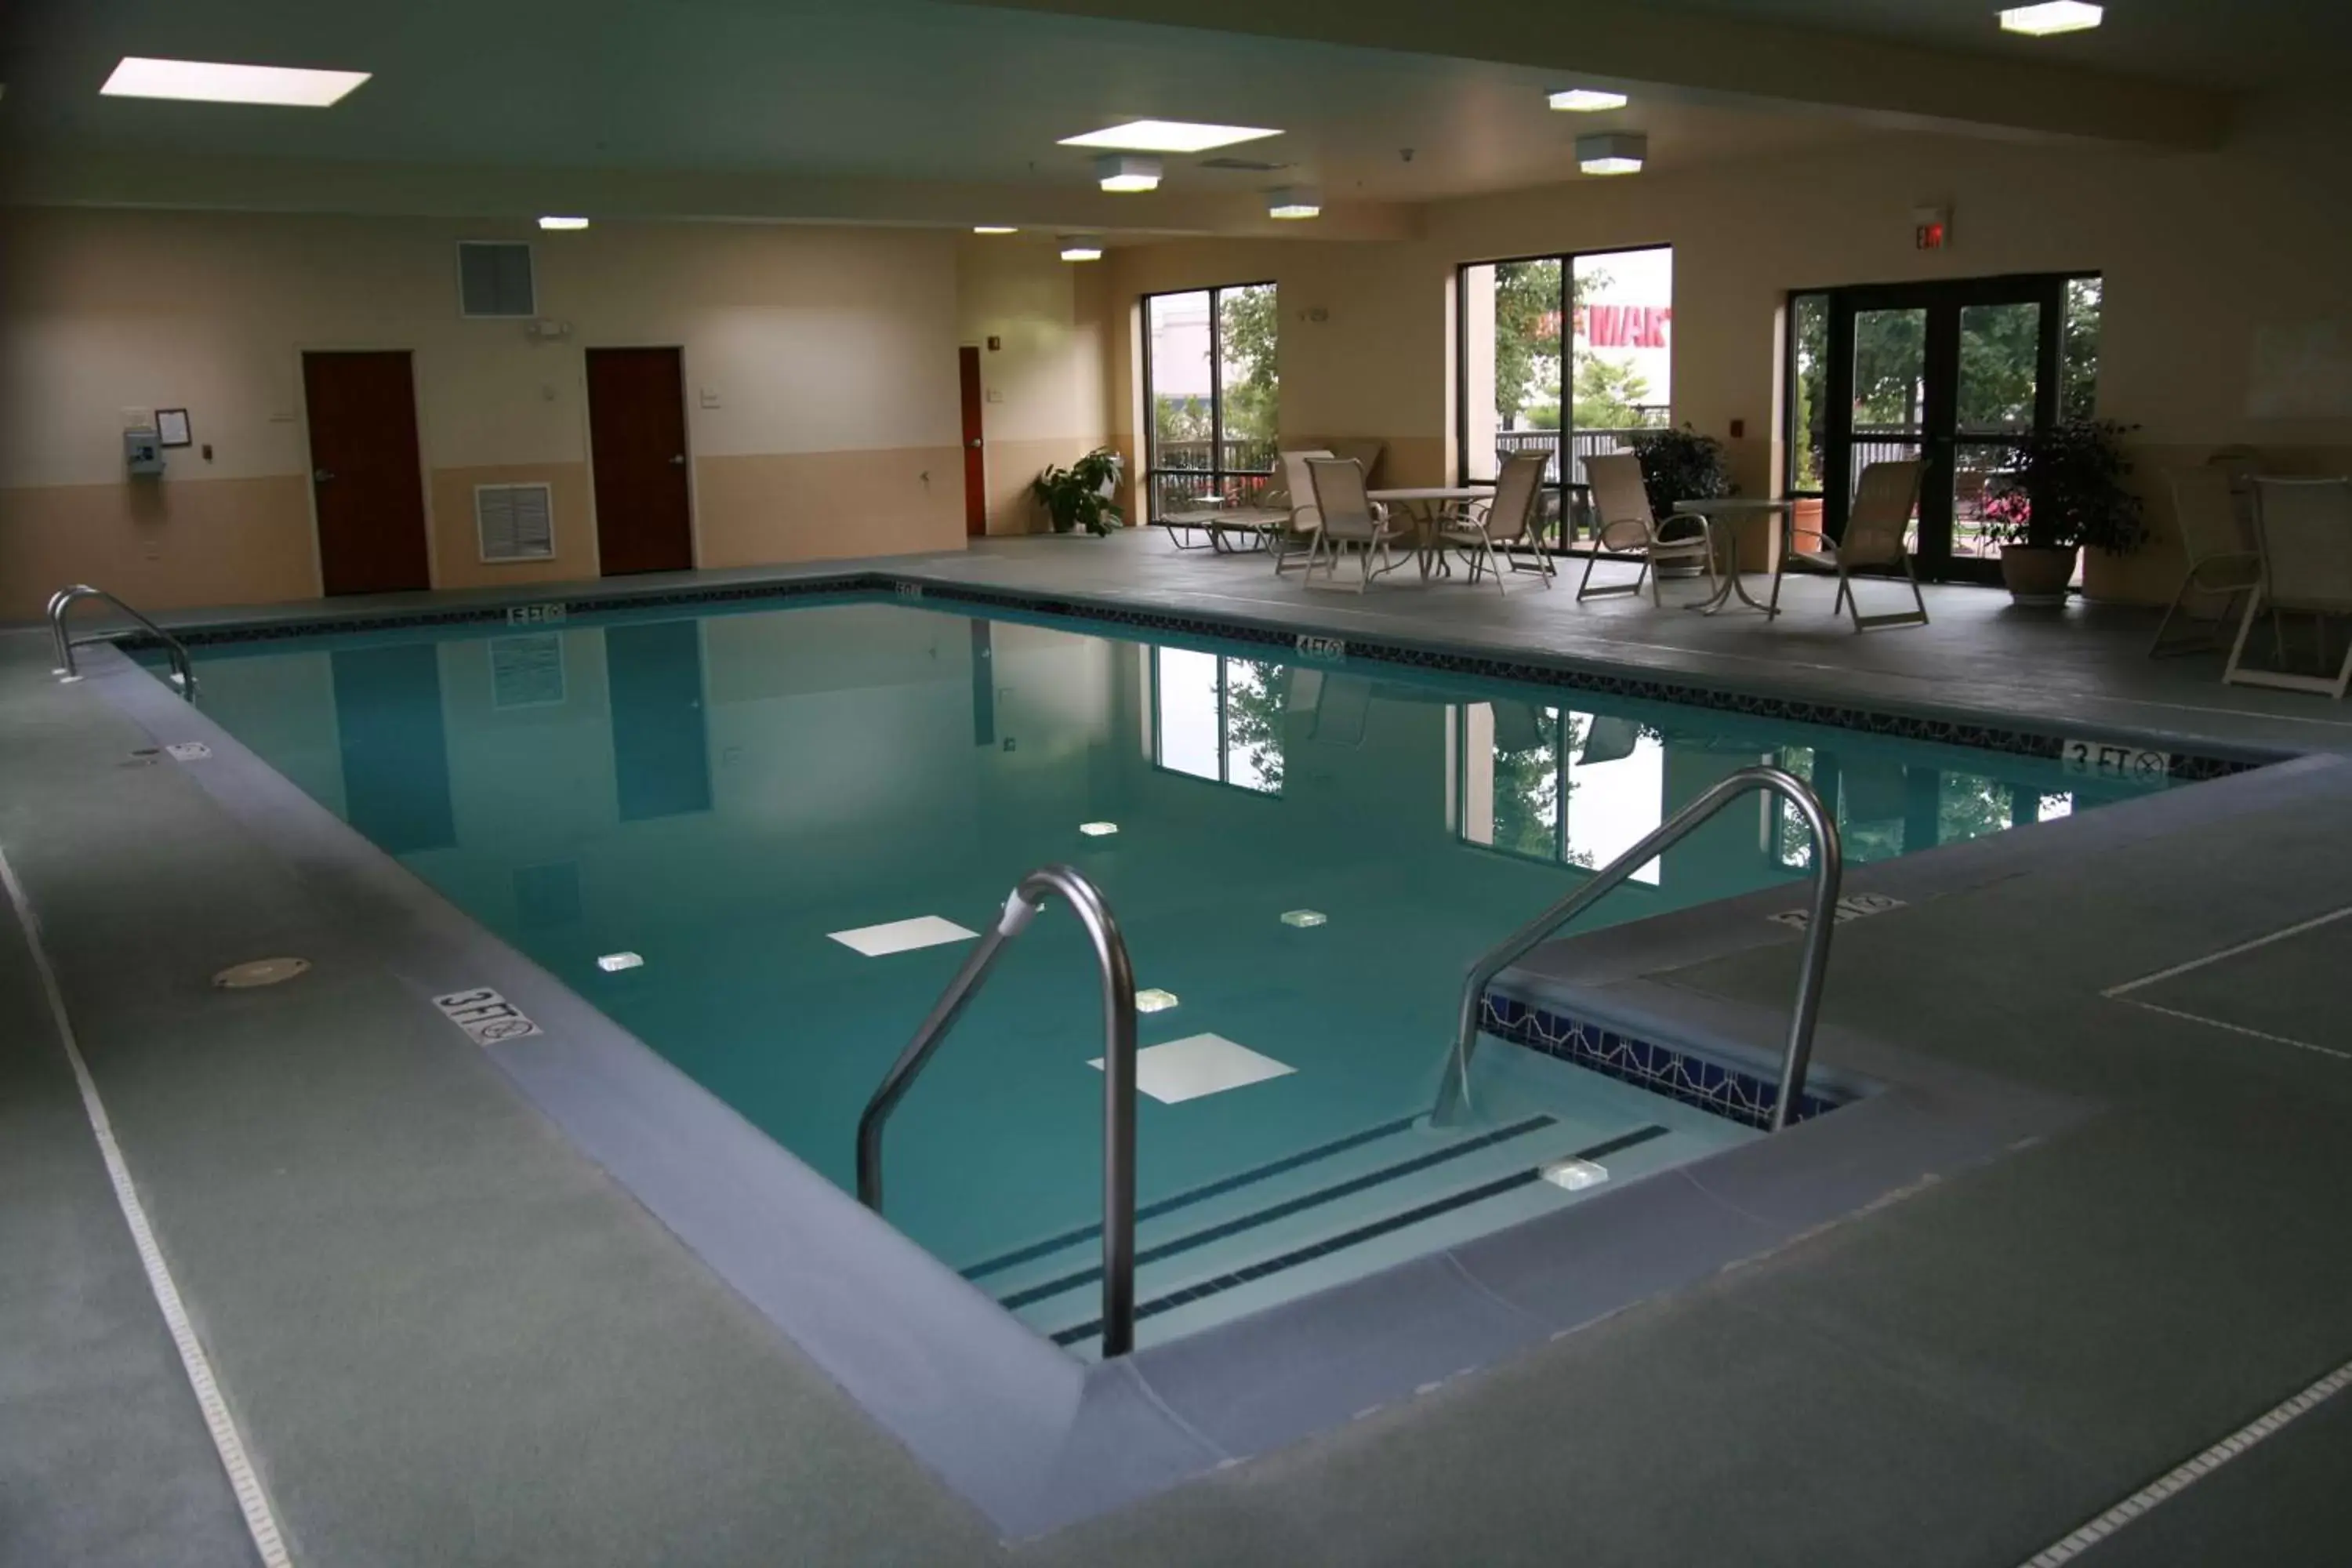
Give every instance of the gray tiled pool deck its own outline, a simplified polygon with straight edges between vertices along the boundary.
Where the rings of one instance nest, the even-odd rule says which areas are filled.
[[[2349,919],[2136,993],[2165,1012],[2101,993],[2352,904],[2352,763],[2329,755],[2081,819],[2013,833],[1937,872],[1932,895],[1839,931],[1825,1027],[2095,1108],[2058,1133],[1500,1363],[1115,1512],[1007,1544],[452,1033],[364,932],[326,918],[312,868],[268,852],[176,764],[131,758],[148,733],[97,689],[52,683],[42,637],[0,634],[0,843],[30,897],[71,1021],[169,1259],[301,1563],[1554,1563],[2014,1564],[2352,1357],[2352,1269],[2340,1195],[2352,1188],[2352,1070],[2336,979],[2352,951]],[[1566,588],[1304,590],[1252,559],[1175,553],[1154,537],[1004,542],[970,553],[872,563],[896,574],[1313,631],[1494,649],[1722,688],[2239,751],[2333,754],[2352,741],[2352,716],[2320,699],[2221,689],[2215,658],[2142,659],[2151,614],[2102,606],[2021,613],[1984,590],[1936,590],[1931,627],[1853,637],[1807,583],[1780,623],[1574,599]],[[0,1559],[4,1563],[247,1563],[253,1553],[111,1200],[23,940],[13,921],[0,935]],[[2338,1400],[2083,1555],[2086,1565],[2352,1561],[2352,1416]],[[1669,916],[1545,955],[1554,979],[1703,1012],[1784,1007],[1793,950],[1678,942]],[[205,984],[221,963],[299,944],[319,965],[299,985],[230,998]]]

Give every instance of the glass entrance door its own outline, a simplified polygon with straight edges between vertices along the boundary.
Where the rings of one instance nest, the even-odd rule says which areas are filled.
[[[1984,540],[1987,509],[2001,492],[2015,440],[2057,420],[2064,278],[2037,277],[1843,289],[1830,293],[1827,409],[1822,446],[1824,521],[1832,536],[1840,533],[1862,472],[1872,462],[1921,458],[1925,463],[1913,544],[1916,570],[1929,580],[1997,581],[1997,551]]]

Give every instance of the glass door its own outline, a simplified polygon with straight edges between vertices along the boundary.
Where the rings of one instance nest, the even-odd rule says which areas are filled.
[[[1916,568],[1927,579],[1948,581],[1998,581],[1997,552],[1985,542],[1986,509],[2001,491],[2015,440],[2057,420],[2063,277],[1946,281],[1840,289],[1829,293],[1828,386],[1822,447],[1824,522],[1832,537],[1841,531],[1862,471],[1872,462],[1921,458],[1926,464],[1913,542]]]

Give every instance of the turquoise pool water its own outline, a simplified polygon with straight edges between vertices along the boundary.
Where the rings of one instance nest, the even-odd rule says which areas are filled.
[[[1103,886],[1126,931],[1140,984],[1176,999],[1142,1019],[1141,1044],[1200,1073],[1246,1066],[1234,1085],[1139,1108],[1145,1343],[1541,1212],[1758,1134],[1705,1110],[1509,1046],[1481,1052],[1481,1118],[1462,1130],[1424,1125],[1466,963],[1727,771],[1769,758],[1811,777],[1836,804],[1852,860],[1869,860],[2103,803],[2127,786],[2084,784],[2051,762],[1549,689],[1478,684],[1372,664],[1305,664],[1254,646],[1142,642],[1068,626],[888,603],[616,612],[551,628],[380,633],[205,650],[202,707],[309,794],[845,1189],[860,1109],[966,952],[961,941],[868,956],[835,935],[928,917],[982,930],[1024,870],[1067,860]],[[890,1126],[889,1219],[1044,1331],[1085,1354],[1096,1300],[1101,1037],[1095,971],[1076,922],[1050,910],[1014,948]],[[1803,835],[1764,802],[1719,816],[1603,906],[1623,920],[1804,877]],[[1576,1192],[1531,1173],[1580,1154],[1608,1175]]]

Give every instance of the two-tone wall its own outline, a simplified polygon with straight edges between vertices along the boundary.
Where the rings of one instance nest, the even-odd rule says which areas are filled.
[[[1064,466],[1107,441],[1108,425],[1106,377],[1109,371],[1107,278],[1101,268],[1061,262],[1049,236],[965,236],[958,254],[960,341],[980,350],[983,395],[982,410],[987,533],[1006,535],[1039,531],[1047,525],[1042,511],[1028,494],[1028,486],[1046,466]]]
[[[1675,247],[1674,416],[1724,440],[1743,489],[1766,494],[1780,482],[1780,316],[1789,290],[1855,283],[2090,269],[2105,275],[2099,413],[2129,424],[2156,540],[2130,561],[2091,563],[2093,590],[2124,598],[2168,596],[2181,561],[2160,474],[2230,444],[2252,445],[2281,470],[2352,470],[2352,209],[2340,183],[2352,132],[2343,113],[2257,105],[2231,145],[2214,153],[2181,153],[1888,133],[1786,158],[1557,186],[1432,205],[1419,240],[1351,243],[1192,242],[1115,249],[1108,264],[1120,307],[1146,292],[1272,279],[1281,286],[1281,426],[1286,443],[1366,437],[1385,443],[1394,483],[1451,482],[1456,461],[1453,324],[1454,268],[1468,260],[1664,244]],[[1953,207],[1953,245],[1939,253],[1913,248],[1910,212],[1927,203]],[[1133,326],[1113,342],[1114,385],[1133,375]],[[1120,439],[1134,439],[1140,404],[1123,398],[1113,408]]]
[[[458,221],[22,209],[6,215],[0,306],[0,619],[28,616],[54,586],[87,578],[148,607],[284,600],[320,593],[300,362],[305,349],[399,349],[412,353],[435,586],[582,578],[598,574],[583,350],[598,345],[677,345],[683,352],[697,561],[708,568],[961,546],[964,535],[956,351],[961,335],[956,236],[939,231],[704,225],[604,225],[576,235]],[[529,239],[535,249],[539,313],[569,331],[535,342],[520,321],[460,318],[454,247],[459,238]],[[472,527],[474,485],[548,481],[555,502],[555,557],[526,563],[483,563]],[[127,479],[120,443],[127,410],[188,409],[195,445],[171,451],[161,480]],[[1036,268],[1066,285],[1049,253]]]

